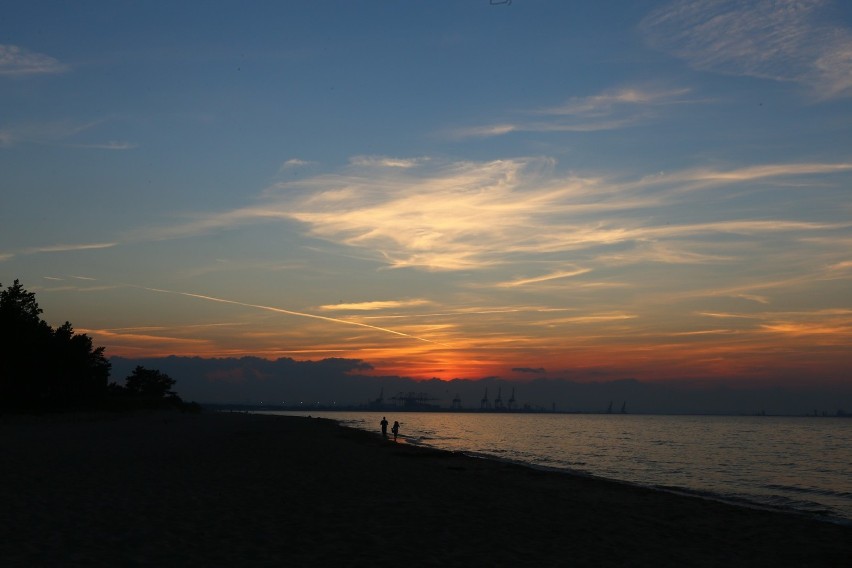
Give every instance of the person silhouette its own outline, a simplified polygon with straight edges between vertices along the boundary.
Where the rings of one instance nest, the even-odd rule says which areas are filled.
[[[388,422],[385,417],[383,417],[380,423],[383,438],[387,438],[387,430]]]
[[[397,441],[400,425],[398,421],[395,421],[393,425],[391,431],[392,429],[393,437],[395,442]]]

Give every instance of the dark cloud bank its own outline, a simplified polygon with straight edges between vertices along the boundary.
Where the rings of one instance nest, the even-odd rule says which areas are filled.
[[[613,402],[613,412],[618,412],[625,402],[630,413],[658,413],[811,414],[815,411],[834,414],[840,409],[852,412],[852,387],[789,389],[774,387],[753,388],[703,387],[641,382],[631,379],[596,382],[576,382],[561,378],[542,378],[537,368],[527,380],[506,380],[495,377],[472,380],[465,379],[416,381],[409,378],[393,376],[376,377],[359,374],[373,369],[367,362],[348,359],[327,359],[319,361],[298,361],[287,358],[272,361],[253,357],[212,359],[170,356],[163,358],[131,359],[111,357],[113,381],[120,382],[138,365],[162,371],[177,380],[176,390],[183,399],[202,403],[237,404],[336,405],[340,406],[361,405],[377,398],[383,389],[386,402],[402,393],[425,393],[434,404],[449,408],[454,397],[460,397],[463,408],[478,409],[486,388],[492,403],[500,390],[505,404],[515,391],[516,406],[573,412],[603,412]]]

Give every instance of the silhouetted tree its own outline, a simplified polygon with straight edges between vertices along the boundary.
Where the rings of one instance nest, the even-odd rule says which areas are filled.
[[[145,368],[137,365],[130,375],[126,377],[124,386],[112,382],[108,387],[113,407],[127,409],[163,409],[176,408],[183,412],[201,412],[201,406],[194,402],[186,403],[171,389],[177,381],[159,370]]]
[[[70,323],[66,322],[54,332],[53,367],[50,374],[54,379],[52,387],[54,396],[81,402],[95,396],[101,396],[105,393],[109,377],[110,364],[103,355],[105,347],[94,348],[91,338],[84,334],[75,334]]]
[[[40,316],[42,312],[35,300],[35,295],[26,291],[17,279],[14,284],[7,289],[0,291],[0,401],[5,406],[17,406],[28,400],[33,400],[42,389],[38,384],[43,360],[37,348],[44,344],[50,334]]]
[[[176,381],[168,375],[157,370],[147,369],[142,366],[136,366],[131,375],[128,376],[125,381],[125,388],[130,395],[157,399],[176,396],[175,392],[171,390]]]
[[[61,408],[72,406],[90,406],[97,403],[106,395],[110,364],[103,355],[104,347],[94,348],[91,338],[84,334],[75,334],[69,321],[55,330],[40,318],[42,313],[33,293],[26,291],[19,281],[15,280],[13,285],[0,292],[0,407],[26,409]]]

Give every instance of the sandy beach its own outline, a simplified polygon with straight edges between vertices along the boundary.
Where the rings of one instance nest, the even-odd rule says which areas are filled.
[[[750,509],[600,480],[550,472],[384,441],[377,435],[342,427],[328,420],[227,413],[158,413],[0,417],[0,504],[0,566],[667,566],[844,566],[852,557],[852,527],[816,521],[802,516]]]

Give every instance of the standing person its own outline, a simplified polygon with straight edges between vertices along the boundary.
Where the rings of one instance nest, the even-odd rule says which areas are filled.
[[[391,431],[392,429],[393,437],[395,442],[397,441],[400,425],[398,421],[395,421],[393,425]]]
[[[383,417],[380,423],[383,438],[387,438],[387,430],[388,422],[385,417]]]

